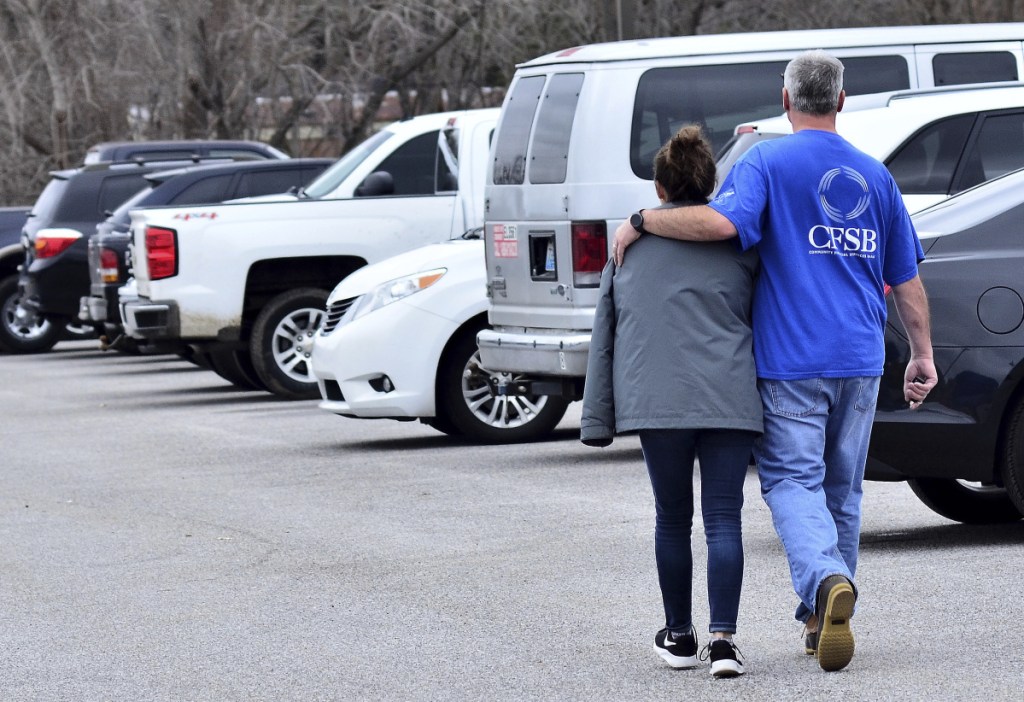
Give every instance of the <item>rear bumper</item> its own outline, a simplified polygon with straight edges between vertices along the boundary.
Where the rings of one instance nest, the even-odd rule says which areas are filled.
[[[122,297],[120,305],[122,319],[126,333],[130,336],[137,339],[175,339],[180,338],[180,319],[177,305],[173,302],[150,301],[140,298],[130,299]]]
[[[43,259],[36,258],[23,267],[20,280],[25,299],[42,314],[56,317],[73,318],[78,316],[80,299],[89,293],[90,284],[86,251],[86,243],[84,239],[77,241],[59,255]]]
[[[493,370],[541,376],[570,377],[585,377],[591,338],[590,332],[575,330],[551,330],[497,327],[479,332],[477,341],[484,367]]]

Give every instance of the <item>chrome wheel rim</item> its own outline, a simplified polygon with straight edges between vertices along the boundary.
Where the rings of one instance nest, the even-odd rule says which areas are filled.
[[[479,352],[475,352],[466,364],[462,374],[462,395],[467,407],[476,419],[487,426],[498,429],[512,429],[523,426],[536,419],[547,403],[547,396],[534,394],[493,396],[491,392],[492,381],[513,384],[521,377],[512,374],[488,370],[482,366]]]
[[[303,383],[315,383],[310,361],[314,337],[324,315],[324,311],[316,308],[300,308],[289,313],[275,327],[271,341],[275,363],[285,376],[295,381]]]
[[[46,317],[39,315],[20,304],[20,297],[11,297],[4,303],[2,313],[3,324],[13,336],[23,341],[33,341],[47,334],[52,324]]]

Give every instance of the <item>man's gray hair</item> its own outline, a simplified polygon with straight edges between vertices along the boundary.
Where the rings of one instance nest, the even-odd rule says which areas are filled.
[[[843,88],[843,78],[844,66],[838,59],[821,50],[811,50],[798,56],[789,62],[784,72],[784,85],[789,95],[792,109],[802,113],[821,116],[836,112],[840,93]]]

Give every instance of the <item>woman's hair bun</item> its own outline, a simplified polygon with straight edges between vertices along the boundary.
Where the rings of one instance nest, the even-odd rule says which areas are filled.
[[[679,129],[675,135],[661,148],[655,158],[654,169],[655,178],[665,189],[669,200],[707,200],[714,188],[716,174],[714,159],[710,146],[701,128],[696,125],[688,125]]]

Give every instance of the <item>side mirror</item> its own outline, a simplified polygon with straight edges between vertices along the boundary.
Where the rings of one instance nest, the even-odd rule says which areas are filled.
[[[365,180],[355,189],[355,196],[359,197],[380,196],[393,195],[395,190],[393,178],[391,174],[385,171],[376,171],[367,176]]]

